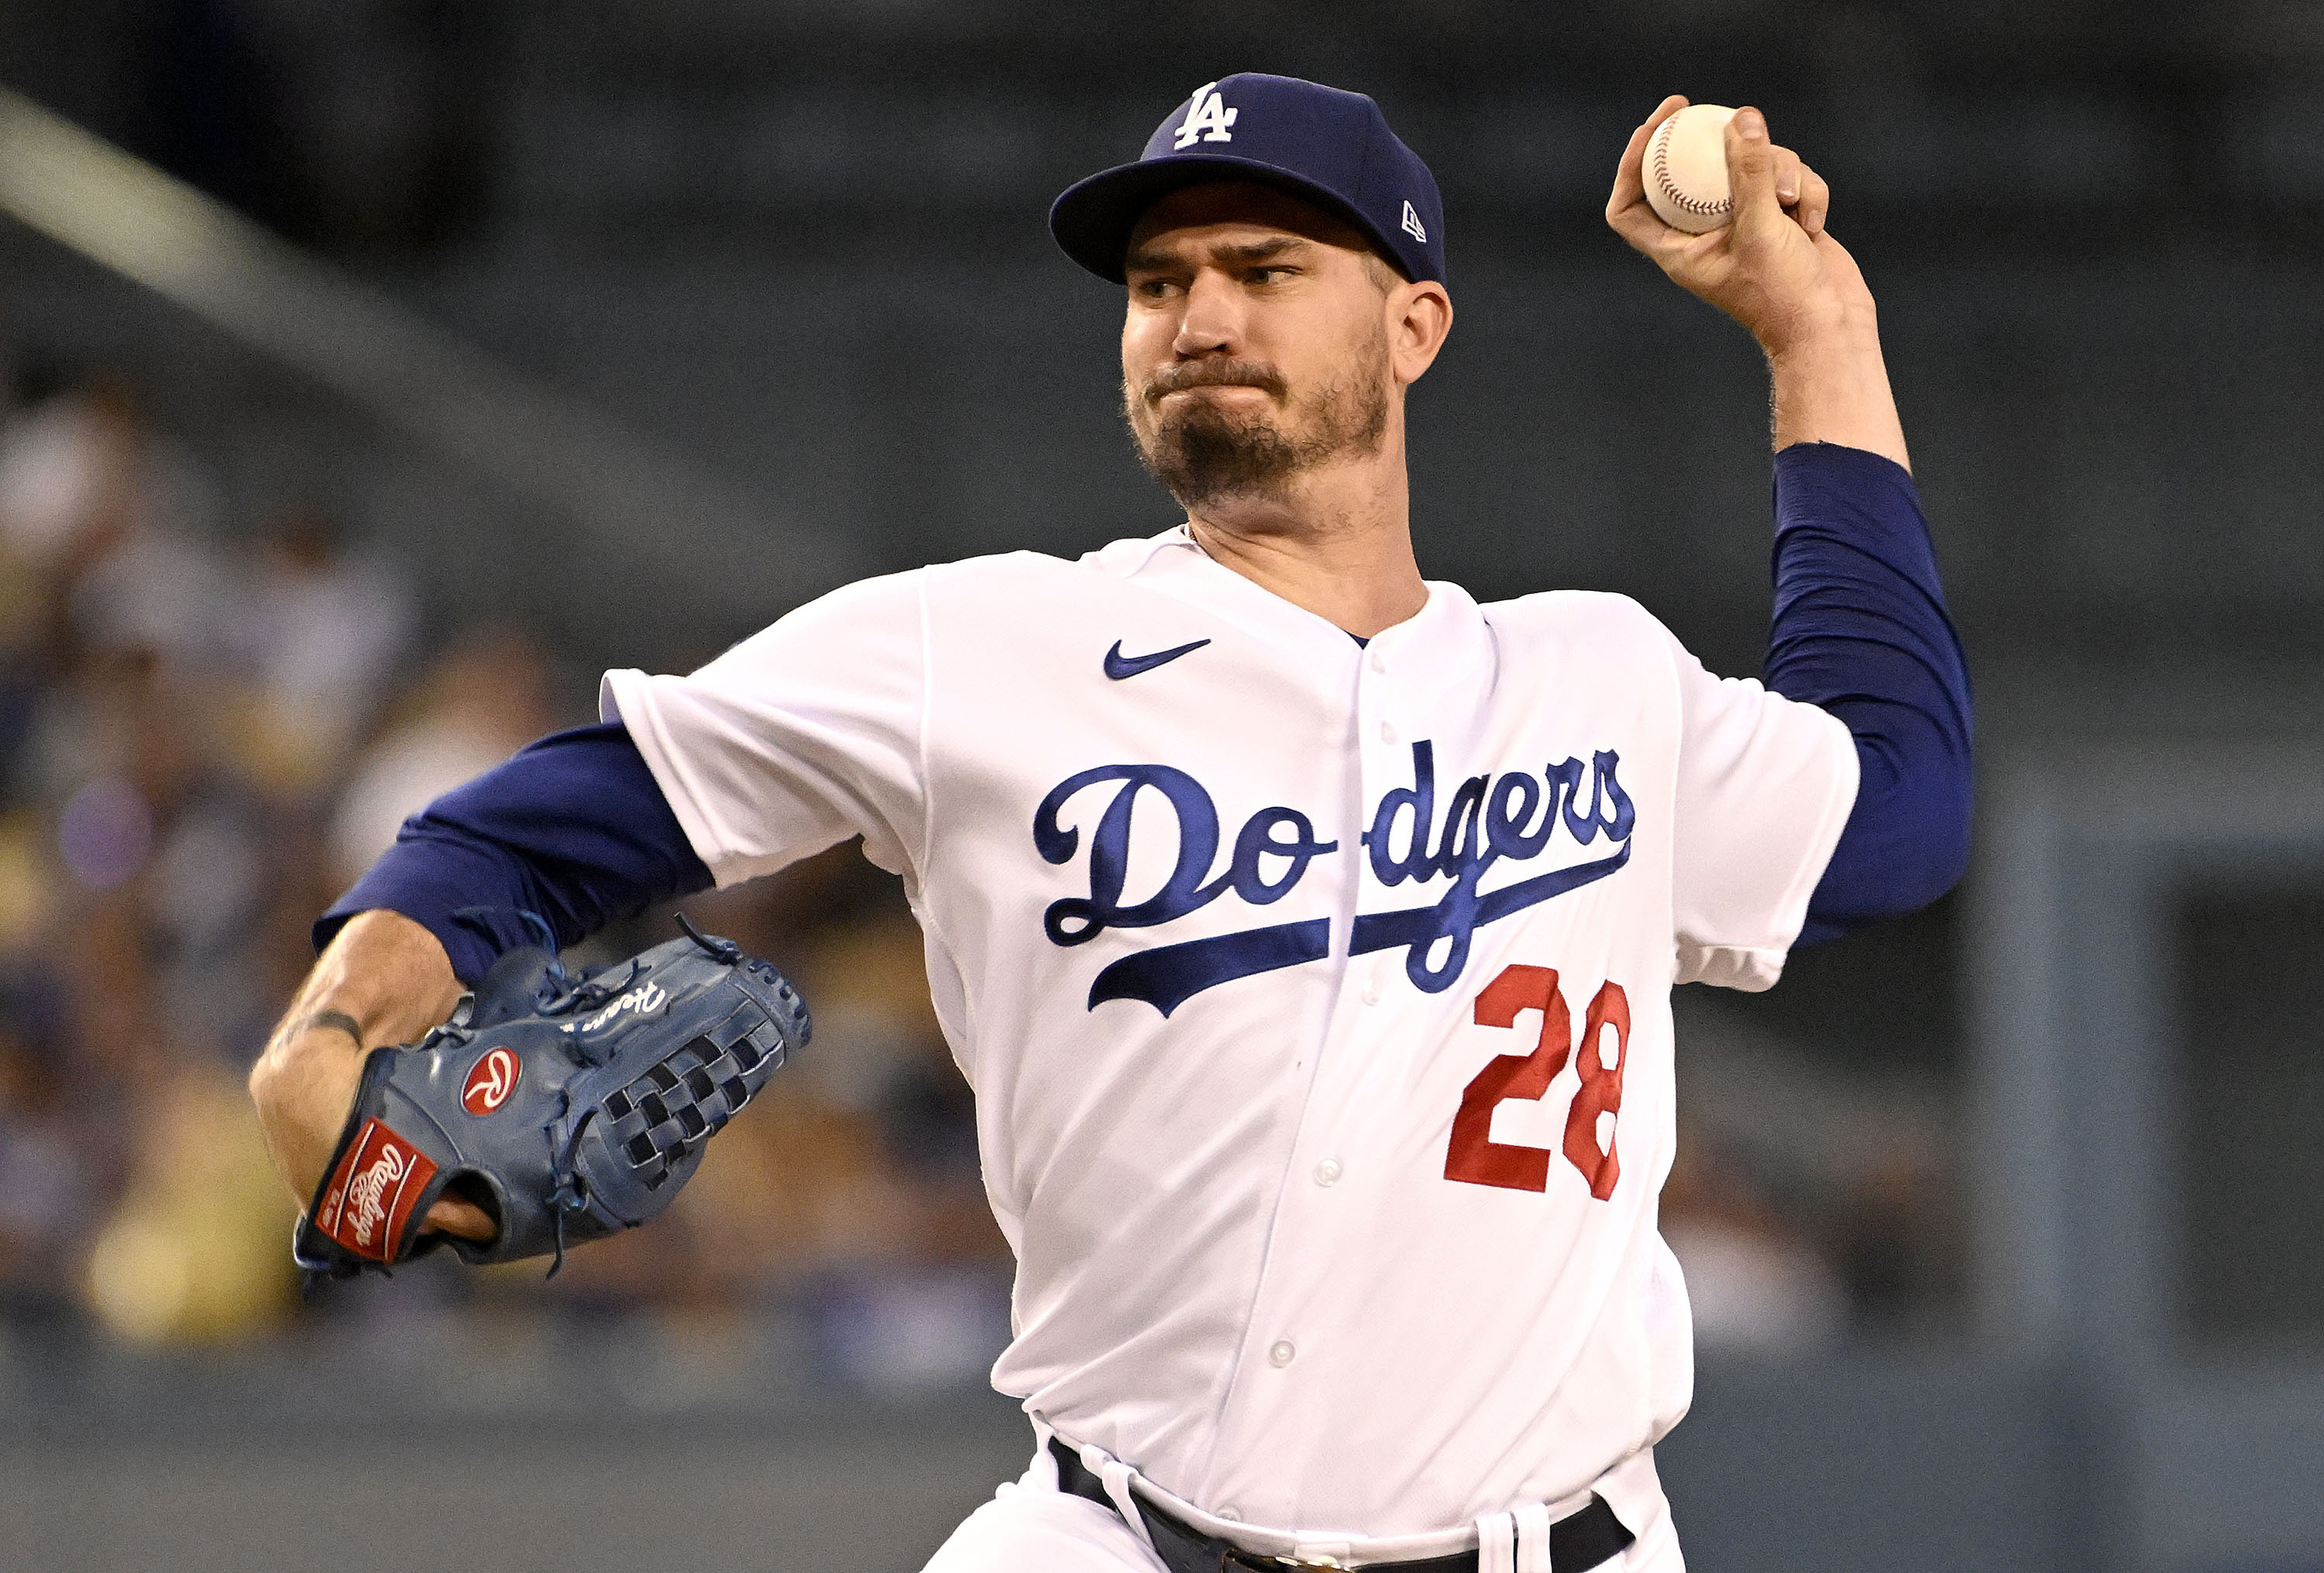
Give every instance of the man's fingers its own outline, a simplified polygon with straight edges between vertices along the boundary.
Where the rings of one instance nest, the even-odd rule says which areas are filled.
[[[433,1204],[426,1217],[425,1229],[477,1242],[488,1242],[496,1237],[498,1229],[491,1216],[481,1208],[456,1196],[446,1195]]]
[[[1777,193],[1777,150],[1771,143],[1764,116],[1756,108],[1746,106],[1738,109],[1725,132],[1725,151],[1733,205],[1735,233],[1738,239],[1766,232],[1769,225],[1788,221]]]
[[[1685,97],[1674,95],[1665,98],[1647,119],[1635,130],[1618,161],[1616,179],[1605,214],[1610,225],[1628,235],[1618,216],[1645,204],[1642,170],[1645,150],[1655,130],[1667,118],[1687,106]]]
[[[1788,209],[1798,202],[1801,189],[1803,163],[1794,150],[1778,145],[1774,148],[1775,191],[1779,204]]]
[[[1802,186],[1793,215],[1810,235],[1822,233],[1828,216],[1830,203],[1830,189],[1827,182],[1812,170],[1802,163],[1800,170]]]
[[[1821,232],[1828,211],[1830,196],[1828,185],[1792,150],[1779,145],[1774,148],[1775,192],[1779,203],[1810,235]]]

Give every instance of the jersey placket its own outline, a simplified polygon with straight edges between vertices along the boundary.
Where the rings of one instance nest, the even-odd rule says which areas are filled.
[[[1370,882],[1366,813],[1388,790],[1408,781],[1413,726],[1396,648],[1425,630],[1409,626],[1371,641],[1360,665],[1351,722],[1351,783],[1341,838],[1354,869],[1333,917],[1333,961],[1340,969],[1333,1009],[1304,1092],[1299,1121],[1278,1190],[1261,1274],[1238,1353],[1237,1376],[1221,1416],[1210,1477],[1213,1498],[1236,1516],[1285,1529],[1319,1531],[1333,1527],[1296,1522],[1299,1490],[1317,1445],[1314,1406],[1302,1403],[1315,1383],[1349,1379],[1333,1339],[1337,1320],[1363,1314],[1354,1286],[1373,1266],[1365,1240],[1349,1236],[1365,1219],[1364,1194],[1383,1179],[1357,1090],[1382,1054],[1393,1052],[1398,990],[1407,990],[1399,951],[1349,955],[1354,917]]]

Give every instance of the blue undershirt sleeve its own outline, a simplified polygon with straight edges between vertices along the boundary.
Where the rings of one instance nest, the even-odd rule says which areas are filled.
[[[1765,676],[1770,689],[1823,709],[1847,724],[1856,742],[1861,777],[1852,811],[1809,906],[1802,945],[1828,940],[1877,919],[1917,910],[1950,890],[1967,867],[1972,802],[1972,704],[1965,658],[1949,616],[1916,488],[1907,470],[1864,449],[1803,443],[1782,450],[1775,457],[1775,606]]]
[[[389,908],[421,923],[443,943],[457,977],[473,985],[505,951],[549,939],[560,949],[659,901],[708,888],[713,882],[625,728],[614,722],[556,732],[528,746],[507,762],[443,796],[404,823],[395,843],[314,926],[318,950],[352,917],[365,910]]]

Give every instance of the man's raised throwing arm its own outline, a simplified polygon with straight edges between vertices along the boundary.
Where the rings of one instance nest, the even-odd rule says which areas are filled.
[[[1967,862],[1971,800],[1971,706],[1966,664],[1948,613],[1880,346],[1875,302],[1852,257],[1825,229],[1830,188],[1792,152],[1774,143],[1757,109],[1739,109],[1724,133],[1734,219],[1720,229],[1694,235],[1665,225],[1646,201],[1641,171],[1653,132],[1686,101],[1672,97],[1637,131],[1624,152],[1606,214],[1610,226],[1680,284],[1751,331],[1770,364],[1775,474],[1775,611],[1765,676],[1770,689],[1826,710],[1849,727],[1858,755],[1859,785],[1849,819],[1811,902],[1803,943],[1927,905],[1956,883]]]

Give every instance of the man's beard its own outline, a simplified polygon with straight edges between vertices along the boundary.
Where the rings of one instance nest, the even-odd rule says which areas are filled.
[[[1360,456],[1379,451],[1386,428],[1388,411],[1384,340],[1346,380],[1326,386],[1288,408],[1289,420],[1269,418],[1283,409],[1286,388],[1280,375],[1266,365],[1246,362],[1187,363],[1157,369],[1142,390],[1125,387],[1125,415],[1144,465],[1170,494],[1191,512],[1231,498],[1282,496],[1296,474],[1342,456]],[[1197,397],[1166,411],[1156,403],[1160,395],[1183,389],[1220,385],[1253,386],[1271,395],[1272,409],[1244,412]]]

